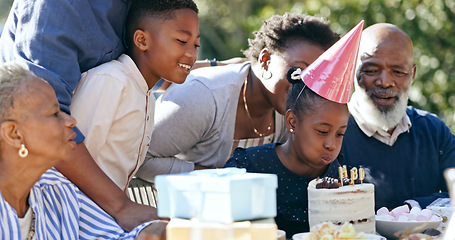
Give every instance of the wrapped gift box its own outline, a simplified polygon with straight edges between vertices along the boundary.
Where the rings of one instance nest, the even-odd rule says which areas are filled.
[[[155,185],[158,191],[158,216],[162,217],[193,218],[208,222],[231,223],[235,221],[250,220],[262,218],[276,217],[276,198],[277,176],[273,174],[247,173],[245,169],[233,168],[200,170],[187,173],[168,175],[160,175],[155,178]]]
[[[168,224],[166,230],[166,238],[169,240],[241,240],[277,240],[277,226],[272,218],[250,221],[237,222],[226,224],[201,222],[196,219],[189,220],[181,219],[177,219],[173,218]]]
[[[450,204],[450,198],[438,198],[426,207],[431,210],[436,214],[442,217],[443,219],[441,223],[437,229],[438,230],[442,232],[445,231],[446,228],[451,216],[452,216],[452,208]]]

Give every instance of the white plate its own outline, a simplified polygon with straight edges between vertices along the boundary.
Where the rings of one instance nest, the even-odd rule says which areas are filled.
[[[388,239],[396,239],[394,234],[398,232],[406,230],[410,232],[407,233],[417,233],[429,228],[433,228],[436,229],[442,221],[441,217],[440,220],[436,221],[392,221],[380,220],[376,219],[376,231],[380,234]]]
[[[299,233],[295,234],[292,236],[292,240],[306,240],[308,236],[311,233],[305,232],[307,233]],[[387,239],[383,237],[378,235],[372,234],[364,234],[368,240],[385,240]]]

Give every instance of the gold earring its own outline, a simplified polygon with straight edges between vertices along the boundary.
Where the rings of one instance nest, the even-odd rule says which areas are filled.
[[[18,153],[21,158],[25,158],[28,154],[28,151],[24,144],[21,144],[21,148],[19,149]]]

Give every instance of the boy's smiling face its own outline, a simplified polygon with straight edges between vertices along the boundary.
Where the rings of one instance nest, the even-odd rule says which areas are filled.
[[[197,13],[190,9],[178,9],[173,12],[173,17],[158,23],[154,20],[150,19],[150,23],[143,32],[144,37],[143,42],[136,43],[136,47],[141,50],[141,56],[135,58],[136,64],[149,85],[153,85],[161,78],[177,83],[183,83],[197,58],[198,50],[200,42],[199,23]]]

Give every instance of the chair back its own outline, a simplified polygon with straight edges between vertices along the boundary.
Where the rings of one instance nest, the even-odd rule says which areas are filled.
[[[157,200],[156,195],[157,193],[153,183],[144,180],[139,178],[133,178],[129,183],[127,191],[129,196],[131,200],[137,203],[150,206],[157,207]]]

